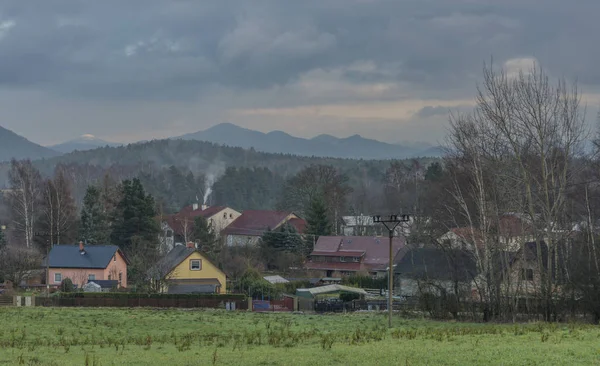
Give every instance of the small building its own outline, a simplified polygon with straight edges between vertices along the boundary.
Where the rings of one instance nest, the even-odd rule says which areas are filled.
[[[289,283],[290,281],[278,275],[275,275],[271,276],[265,276],[264,279],[270,283],[273,284]]]
[[[373,276],[384,276],[386,271],[389,266],[389,239],[383,237],[361,236],[320,236],[313,251],[310,255],[309,261],[305,265],[307,270],[320,273],[323,277],[333,278],[332,277],[345,276],[362,272],[367,273]],[[395,259],[405,245],[405,241],[403,237],[394,237],[392,247],[393,255]]]
[[[318,287],[301,289],[296,289],[296,296],[305,298],[334,297],[338,296],[342,293],[354,293],[359,295],[363,297],[367,295],[366,291],[362,289],[353,287],[336,284],[327,285]]]
[[[269,230],[275,230],[284,225],[288,224],[295,228],[299,233],[303,233],[306,225],[305,221],[292,212],[263,210],[247,210],[221,232],[226,239],[227,246],[237,246],[256,245],[264,233]]]
[[[458,291],[465,296],[471,293],[472,284],[478,273],[473,253],[465,250],[432,248],[428,247],[412,247],[396,262],[395,271],[395,294],[409,298],[416,297],[423,293],[432,293],[439,296],[443,292],[452,294]]]
[[[44,267],[46,267],[46,260],[48,260],[48,271],[49,273],[48,284],[52,286],[60,285],[65,278],[69,278],[76,287],[80,288],[90,281],[103,280],[112,280],[117,281],[118,288],[123,288],[127,287],[127,266],[130,263],[118,246],[112,245],[91,245],[85,246],[81,241],[79,245],[57,245],[53,246],[44,262]]]
[[[186,245],[177,245],[149,271],[148,275],[151,281],[155,284],[161,292],[182,294],[183,293],[226,293],[226,275],[195,247],[194,243],[189,243]]]

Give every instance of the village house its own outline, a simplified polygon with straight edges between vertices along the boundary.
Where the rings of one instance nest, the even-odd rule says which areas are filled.
[[[363,236],[320,236],[317,241],[308,261],[304,266],[308,271],[317,272],[324,277],[344,276],[354,274],[361,272],[367,273],[373,276],[385,276],[387,270],[389,266],[389,239],[385,237]],[[393,237],[392,252],[395,259],[401,250],[405,245],[405,241],[404,237]]]
[[[61,284],[64,279],[69,278],[76,286],[80,288],[87,283],[98,280],[114,280],[118,281],[118,288],[127,288],[127,265],[130,263],[121,250],[116,245],[93,245],[85,246],[81,241],[78,245],[57,245],[53,246],[48,255],[47,264],[44,260],[44,266],[48,266],[48,284],[52,286],[57,286]]]
[[[542,276],[539,265],[538,258],[538,243],[534,242],[527,242],[516,252],[511,252],[506,260],[498,263],[499,271],[505,275],[501,276],[503,282],[502,286],[515,296],[523,298],[535,296],[540,294],[542,285],[541,280]],[[564,269],[567,265],[564,245],[558,244],[550,253],[552,261],[560,267]],[[544,272],[547,268],[549,251],[546,242],[539,242],[539,247],[541,254],[541,262]],[[553,267],[553,278],[554,286],[559,286],[565,273],[557,273]]]
[[[215,206],[199,205],[197,203],[184,207],[181,211],[176,214],[168,216],[161,224],[162,230],[162,235],[161,239],[167,252],[172,249],[175,245],[187,243],[191,237],[194,230],[194,222],[197,217],[202,217],[206,219],[209,226],[218,237],[223,229],[224,229],[239,217],[241,213],[228,207],[222,206]]]
[[[226,242],[228,246],[235,246],[256,245],[264,233],[269,230],[275,230],[286,224],[292,225],[298,233],[303,233],[307,222],[291,212],[262,210],[246,210],[239,217],[223,230],[221,234],[226,238]]]
[[[197,250],[194,243],[190,242],[185,245],[177,245],[147,273],[153,285],[159,292],[176,294],[189,293],[218,293],[222,294],[226,293],[226,277],[225,273],[212,263],[204,254]]]

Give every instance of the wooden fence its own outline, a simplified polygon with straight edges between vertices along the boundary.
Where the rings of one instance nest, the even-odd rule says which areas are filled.
[[[0,295],[0,306],[13,306],[14,304],[14,300],[13,296],[5,295]]]

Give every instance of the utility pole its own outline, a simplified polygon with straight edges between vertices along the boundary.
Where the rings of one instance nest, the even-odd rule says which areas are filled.
[[[388,280],[388,327],[391,328],[392,326],[393,302],[393,280],[394,276],[393,263],[394,260],[393,255],[393,243],[394,233],[397,226],[401,223],[410,221],[409,215],[390,215],[389,219],[383,218],[383,219],[378,215],[373,217],[373,222],[382,224],[388,229],[389,235],[389,257]]]

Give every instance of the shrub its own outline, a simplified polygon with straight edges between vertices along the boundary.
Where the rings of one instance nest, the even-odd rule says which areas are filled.
[[[72,280],[69,278],[65,278],[61,283],[60,289],[61,287],[61,292],[68,293],[73,293],[74,289],[74,286]]]
[[[345,292],[340,294],[340,299],[345,302],[348,302],[359,299],[360,297],[360,295],[356,293],[347,293]]]

